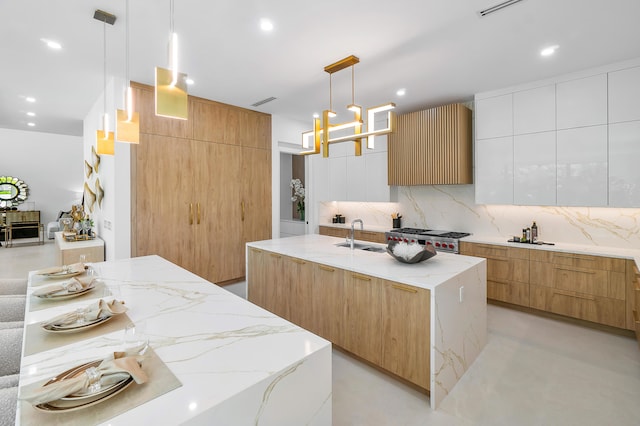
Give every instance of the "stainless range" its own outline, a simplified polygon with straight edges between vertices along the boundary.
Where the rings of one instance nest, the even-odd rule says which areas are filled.
[[[464,237],[471,235],[470,233],[435,230],[412,228],[398,228],[384,233],[388,242],[394,241],[415,242],[425,245],[432,245],[438,251],[453,253],[459,253],[459,240]]]

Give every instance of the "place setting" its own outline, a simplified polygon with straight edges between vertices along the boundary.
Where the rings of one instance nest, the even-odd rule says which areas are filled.
[[[101,299],[91,304],[53,317],[45,321],[28,325],[25,332],[26,337],[24,347],[24,354],[28,355],[67,345],[82,340],[107,334],[130,327],[134,324],[126,314],[128,309],[123,301],[114,299],[110,301]]]
[[[50,267],[35,271],[35,275],[39,275],[48,278],[68,278],[76,276],[85,273],[86,267],[84,263],[80,262],[74,264]]]
[[[33,421],[51,422],[54,415],[55,421],[69,425],[83,425],[89,423],[101,423],[122,413],[181,386],[180,382],[150,346],[143,320],[138,326],[131,323],[125,328],[116,350],[99,359],[84,358],[80,357],[76,363],[70,362],[64,370],[54,376],[25,386],[20,394],[21,406],[21,417]],[[69,312],[68,316],[60,315],[47,322],[72,324],[75,318]],[[120,302],[114,302],[110,309],[121,309]],[[83,348],[78,348],[78,355],[82,354]],[[116,313],[115,317],[124,316]],[[84,409],[92,406],[91,410]]]

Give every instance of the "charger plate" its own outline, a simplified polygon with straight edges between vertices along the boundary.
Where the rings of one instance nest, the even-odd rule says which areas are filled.
[[[80,325],[77,324],[73,325],[73,324],[62,326],[58,326],[51,324],[42,324],[42,329],[48,332],[55,333],[72,333],[86,330],[92,328],[101,324],[111,319],[114,316],[106,316],[108,317],[103,317],[90,321],[84,323]]]
[[[96,284],[93,282],[81,290],[69,292],[69,291],[65,289],[53,294],[45,295],[36,295],[37,298],[45,300],[64,300],[77,297],[82,295],[94,289]]]

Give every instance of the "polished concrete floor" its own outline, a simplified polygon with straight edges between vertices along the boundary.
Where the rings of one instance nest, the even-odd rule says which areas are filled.
[[[565,322],[489,305],[488,310],[488,344],[478,358],[437,411],[429,409],[427,396],[412,389],[337,350],[333,351],[333,422],[334,426],[359,425],[509,425],[640,425],[640,351],[635,339],[592,329]],[[0,248],[0,278],[26,276],[27,271],[55,264],[54,243],[48,242],[43,246]],[[242,284],[225,288],[244,295]]]

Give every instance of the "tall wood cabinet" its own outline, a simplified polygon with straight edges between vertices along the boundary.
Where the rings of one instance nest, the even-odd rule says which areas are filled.
[[[220,283],[242,279],[245,275],[245,242],[271,238],[271,124],[270,115],[194,97],[189,98],[189,121],[155,117],[153,87],[134,83],[134,96],[140,116],[141,142],[132,148],[132,190],[135,209],[132,219],[134,240],[132,244],[132,253],[137,256],[157,254],[183,267],[212,282]]]

